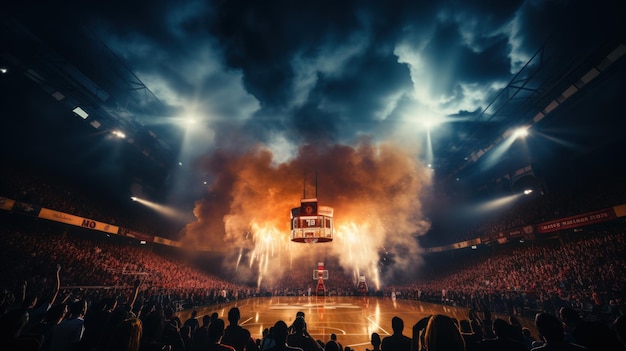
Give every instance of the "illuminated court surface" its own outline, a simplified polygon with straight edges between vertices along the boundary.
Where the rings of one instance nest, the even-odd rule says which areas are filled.
[[[255,298],[197,309],[199,318],[206,314],[217,312],[228,326],[227,314],[231,307],[236,306],[240,309],[241,313],[240,325],[249,330],[255,339],[260,338],[264,328],[269,328],[278,320],[283,320],[289,325],[293,322],[298,311],[304,311],[308,331],[315,338],[325,342],[329,340],[331,332],[337,334],[338,340],[344,347],[349,346],[356,351],[363,351],[367,348],[371,348],[370,339],[371,333],[376,332],[383,338],[392,333],[391,320],[395,315],[403,319],[405,326],[403,334],[412,338],[412,326],[422,318],[434,314],[444,314],[459,319],[466,319],[468,315],[468,308],[453,307],[417,301],[387,298],[371,297],[275,297]],[[190,316],[190,310],[179,312],[179,316],[183,321]],[[530,321],[521,320],[522,324],[530,328],[536,338],[535,328],[530,325]]]

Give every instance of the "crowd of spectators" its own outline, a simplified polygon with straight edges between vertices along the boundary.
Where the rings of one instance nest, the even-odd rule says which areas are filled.
[[[117,336],[143,330],[133,343],[142,350],[164,349],[188,351],[193,349],[192,332],[175,319],[175,312],[181,309],[264,295],[308,295],[316,283],[310,276],[310,267],[299,267],[286,273],[276,285],[265,287],[239,285],[214,275],[177,256],[158,252],[150,245],[143,246],[99,235],[69,233],[35,218],[21,218],[17,213],[0,213],[4,224],[0,231],[0,256],[3,264],[0,279],[0,337],[19,349],[46,350],[65,349],[52,337],[63,322],[67,335],[63,340],[76,340],[69,336],[78,329],[85,332],[85,341],[76,342],[76,350],[112,350]],[[550,344],[584,340],[568,334],[567,315],[570,323],[596,323],[610,329],[611,338],[623,330],[626,289],[626,232],[622,218],[609,223],[522,243],[512,242],[507,245],[497,245],[488,250],[447,252],[429,256],[423,275],[415,282],[370,293],[467,307],[471,311],[482,311],[483,319],[470,315],[470,329],[464,328],[465,322],[452,320],[456,328],[445,333],[461,333],[465,349],[488,350],[498,342],[480,344],[480,340],[506,338],[514,324],[510,321],[491,321],[488,316],[492,312],[521,317],[536,317],[537,329],[544,330],[543,345],[526,343],[525,350]],[[1,195],[86,217],[156,233],[143,224],[125,220],[121,217],[71,190],[54,185],[36,176],[7,172],[8,182],[2,182]],[[502,230],[504,223],[522,224],[561,217],[618,204],[624,198],[621,192],[600,193],[598,187],[586,189],[591,192],[584,202],[564,192],[533,199],[529,208],[517,208],[480,231]],[[444,328],[449,324],[445,316],[432,316],[413,331],[412,348],[437,343],[428,328]],[[354,278],[334,273],[327,282],[328,294],[357,295]],[[226,325],[209,332],[212,323],[206,323],[206,339],[218,344]],[[561,324],[565,338],[561,341],[555,332],[554,317]],[[580,316],[583,322],[574,322],[569,310]],[[587,339],[585,347],[595,349]],[[261,348],[262,340],[257,340],[257,347]],[[473,338],[464,334],[479,334]],[[327,344],[318,342],[322,349]]]
[[[616,227],[582,231],[571,234],[568,239],[562,237],[550,240],[516,243],[481,252],[467,251],[451,259],[451,252],[431,258],[427,265],[428,269],[418,282],[397,288],[396,296],[477,308],[485,304],[490,310],[513,315],[534,315],[537,311],[546,310],[554,312],[565,306],[573,308],[593,319],[603,319],[610,322],[625,312],[626,280],[626,238],[623,221],[619,221]],[[462,266],[451,262],[465,262]]]

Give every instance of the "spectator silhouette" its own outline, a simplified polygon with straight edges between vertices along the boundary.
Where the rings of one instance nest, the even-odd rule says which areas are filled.
[[[186,320],[183,325],[185,327],[190,327],[191,331],[192,335],[200,325],[198,320],[197,319],[198,310],[193,310],[189,319]]]
[[[107,342],[107,347],[103,350],[110,351],[139,351],[143,327],[141,321],[137,318],[129,318],[118,324],[112,335]]]
[[[532,351],[571,351],[588,350],[586,347],[565,341],[564,338],[564,330],[561,321],[556,317],[544,312],[536,314],[535,324],[540,335],[544,341],[543,345],[538,346],[533,348]]]
[[[228,313],[229,324],[225,331],[221,343],[232,346],[238,351],[257,351],[258,349],[255,341],[248,330],[242,327],[238,324],[241,316],[239,308],[233,306]]]
[[[191,351],[202,350],[208,347],[208,328],[211,322],[211,317],[208,315],[204,315],[202,318],[202,325],[197,328],[192,334],[190,345]]]
[[[430,318],[424,334],[424,338],[425,350],[432,351],[465,351],[465,342],[459,330],[451,318],[444,315],[436,314]]]
[[[603,323],[594,321],[587,321],[583,320],[578,312],[572,308],[568,307],[562,307],[559,311],[560,316],[564,326],[566,340],[586,347],[591,350],[605,350],[609,351],[613,350],[620,351],[624,349],[620,344],[616,334],[611,330],[609,326]]]
[[[173,351],[185,351],[185,345],[182,337],[179,330],[180,323],[180,319],[174,315],[174,311],[171,307],[167,307],[164,311],[165,322],[162,336],[164,343],[170,345]]]
[[[273,327],[269,327],[271,328],[265,328],[262,333],[262,338],[260,342],[260,347],[258,348],[262,351],[265,351],[273,348],[276,346],[276,342],[272,332],[273,331]]]
[[[420,351],[424,349],[424,333],[428,324],[428,322],[431,316],[428,316],[421,319],[415,324],[413,325],[412,330],[412,338],[411,351]]]
[[[393,334],[384,338],[382,341],[381,346],[382,351],[411,351],[411,338],[403,335],[404,323],[400,317],[394,316],[392,319],[392,326]]]
[[[473,330],[469,319],[461,319],[459,322],[459,327],[460,331],[465,343],[465,347],[466,351],[473,351],[480,350],[481,343],[481,339]]]
[[[533,344],[536,340],[531,334],[530,328],[524,327],[522,329],[523,343],[527,350],[531,350],[533,346]]]
[[[65,351],[78,349],[79,343],[81,342],[84,331],[84,319],[83,319],[87,309],[87,300],[79,300],[70,304],[69,313],[68,317],[56,326],[53,330],[50,348],[51,351]]]
[[[335,333],[331,333],[329,342],[333,342],[337,343],[339,350],[343,350],[343,346],[342,345],[337,339],[337,335]]]
[[[305,351],[316,351],[320,349],[319,345],[316,340],[311,337],[306,330],[304,318],[298,317],[293,323],[293,328],[294,332],[288,335],[287,340],[287,344],[291,346],[300,348]]]
[[[28,330],[27,335],[32,335],[40,338],[41,344],[40,351],[45,351],[49,350],[52,333],[54,329],[64,318],[68,311],[67,304],[61,303],[51,307],[46,313],[43,319],[38,323],[32,326],[31,330]]]
[[[300,348],[287,345],[288,329],[287,325],[284,321],[280,320],[274,324],[271,330],[271,334],[272,334],[276,344],[274,347],[267,349],[270,351],[304,351]]]
[[[370,341],[373,348],[371,349],[367,349],[366,347],[366,351],[381,351],[380,347],[381,345],[381,338],[379,334],[375,332],[371,334],[371,338]]]
[[[516,329],[501,318],[496,318],[493,322],[493,330],[495,337],[494,339],[487,339],[482,341],[481,346],[481,350],[486,351],[508,350],[513,351],[526,351],[525,346],[519,341],[519,337],[515,336]]]
[[[208,328],[208,336],[209,346],[204,350],[217,351],[234,351],[235,349],[234,347],[221,343],[223,337],[225,332],[224,328],[225,324],[222,319],[217,319],[210,324]]]

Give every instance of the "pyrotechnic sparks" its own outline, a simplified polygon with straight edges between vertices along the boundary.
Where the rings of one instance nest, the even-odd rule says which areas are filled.
[[[420,200],[422,189],[430,184],[431,171],[417,161],[415,157],[392,145],[374,145],[364,142],[355,148],[339,144],[322,150],[304,146],[292,161],[274,165],[272,155],[268,150],[257,150],[241,155],[214,154],[202,161],[203,170],[214,175],[215,180],[210,186],[208,196],[196,203],[195,213],[197,221],[188,225],[185,232],[187,241],[228,247],[227,252],[232,252],[232,260],[224,261],[225,269],[233,269],[239,279],[271,285],[280,279],[285,271],[301,271],[309,280],[315,262],[331,257],[339,263],[340,267],[328,267],[330,274],[353,274],[355,283],[359,276],[363,276],[378,289],[384,284],[385,277],[381,275],[379,252],[384,248],[395,255],[395,271],[406,270],[420,263],[418,243],[415,238],[429,229],[429,223],[423,218]],[[320,204],[335,208],[335,239],[332,243],[316,244],[293,243],[289,239],[289,211],[300,203],[304,175],[319,172],[318,184],[308,186],[315,189]],[[222,229],[215,223],[223,223]]]

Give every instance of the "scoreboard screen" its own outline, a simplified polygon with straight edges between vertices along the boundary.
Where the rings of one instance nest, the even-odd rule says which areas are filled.
[[[302,217],[300,218],[301,222],[301,228],[317,228],[321,227],[321,223],[320,218],[316,217],[306,218],[307,217]]]

